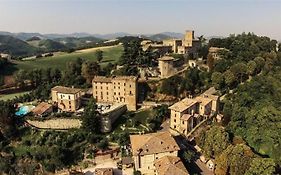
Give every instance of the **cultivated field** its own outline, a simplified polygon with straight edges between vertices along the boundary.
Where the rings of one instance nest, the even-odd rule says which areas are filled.
[[[28,92],[24,92],[9,94],[0,94],[0,100],[1,100],[5,101],[14,99],[14,98],[22,96],[22,95],[30,93],[30,91],[26,91]]]
[[[67,67],[67,62],[72,61],[78,58],[78,57],[89,60],[94,61],[96,60],[95,51],[98,49],[102,50],[104,54],[103,55],[104,58],[101,63],[101,66],[103,66],[109,63],[109,62],[114,63],[118,62],[123,51],[123,46],[121,45],[116,45],[118,46],[113,46],[96,48],[80,50],[76,51],[72,53],[62,53],[56,54],[52,57],[43,58],[39,58],[34,60],[22,61],[15,61],[15,63],[14,68],[18,70],[23,69],[28,70],[36,68],[53,68],[66,69]]]

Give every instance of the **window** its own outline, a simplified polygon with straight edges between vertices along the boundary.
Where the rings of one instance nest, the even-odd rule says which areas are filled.
[[[175,116],[176,118],[176,113]]]
[[[102,85],[101,88],[102,90]]]
[[[69,101],[69,105],[71,105],[71,101]]]
[[[107,95],[110,95],[108,94],[110,93],[106,92]]]
[[[132,95],[132,92],[130,90],[130,95]]]
[[[108,90],[108,87],[106,87],[106,90]]]
[[[120,86],[118,86],[118,89],[120,89]]]
[[[70,101],[71,98],[70,95],[68,96]]]
[[[184,121],[181,123],[184,124]]]
[[[114,92],[114,95],[116,95],[116,92]]]
[[[174,125],[174,129],[176,129],[176,125]]]
[[[117,94],[120,95],[120,92]]]
[[[131,88],[131,85],[128,86]]]
[[[174,122],[176,122],[176,119],[174,119]]]
[[[126,86],[126,83],[124,83],[124,86]]]

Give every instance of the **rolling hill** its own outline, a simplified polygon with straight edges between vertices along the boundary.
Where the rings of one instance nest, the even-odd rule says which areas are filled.
[[[4,35],[0,35],[0,52],[9,54],[15,57],[23,56],[27,56],[36,54],[38,51],[39,50],[35,47],[30,45],[26,42],[19,39],[15,38],[11,36]]]

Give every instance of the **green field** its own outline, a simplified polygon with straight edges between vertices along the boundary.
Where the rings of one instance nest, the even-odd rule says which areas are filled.
[[[26,91],[26,92],[15,93],[11,94],[4,94],[6,95],[0,94],[0,100],[1,100],[5,101],[14,99],[14,98],[22,96],[22,95],[30,93],[30,91]]]
[[[16,61],[14,62],[15,64],[9,67],[5,71],[6,74],[11,74],[17,70],[21,69],[28,70],[36,68],[57,68],[62,70],[67,68],[67,62],[73,61],[79,57],[83,59],[94,61],[96,61],[96,58],[95,53],[97,48],[92,48],[94,49],[89,49],[86,51],[78,51],[71,53],[60,53],[56,54],[52,57],[40,58],[32,60],[20,61]],[[101,66],[104,66],[109,63],[117,63],[119,60],[123,52],[123,47],[122,45],[118,45],[116,46],[101,48],[99,49],[103,51],[103,59],[101,62]]]

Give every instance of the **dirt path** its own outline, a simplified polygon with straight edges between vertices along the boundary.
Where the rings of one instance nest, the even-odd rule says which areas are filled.
[[[75,53],[85,53],[92,52],[98,50],[103,50],[116,47],[119,45],[115,45],[113,46],[107,46],[92,48],[84,49],[75,51]]]

